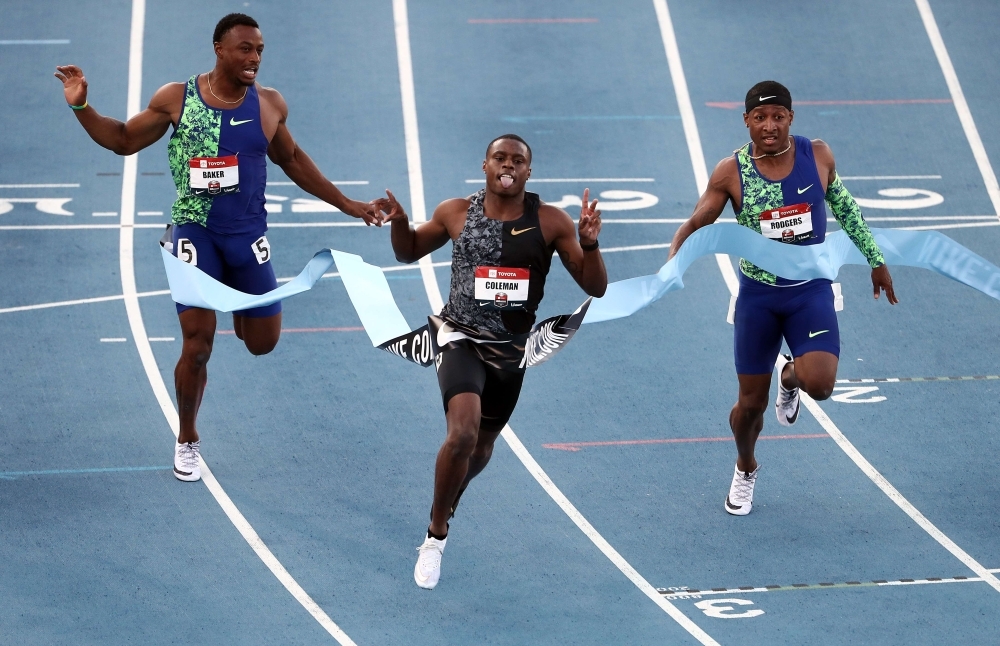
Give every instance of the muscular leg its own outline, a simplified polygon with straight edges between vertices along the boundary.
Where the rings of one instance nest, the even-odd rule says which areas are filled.
[[[435,484],[430,529],[433,534],[444,537],[448,531],[448,522],[453,504],[460,492],[486,465],[492,452],[492,441],[487,448],[479,446],[481,413],[481,400],[477,394],[468,392],[455,395],[448,401],[447,422],[447,436],[438,454],[435,469]],[[490,439],[495,440],[497,433],[483,433],[484,440]],[[475,460],[471,459],[478,452],[480,457]]]
[[[829,398],[833,391],[839,361],[837,356],[831,353],[823,351],[812,351],[795,358],[794,362],[786,364],[781,376],[781,383],[786,389],[799,388],[815,400],[821,401]]]
[[[741,472],[753,472],[757,467],[754,452],[756,441],[763,427],[763,415],[768,406],[771,374],[738,375],[739,387],[739,397],[730,414],[730,424],[738,450],[737,467]]]
[[[237,337],[244,342],[248,350],[256,356],[267,354],[272,351],[277,344],[280,336],[281,324],[281,311],[273,316],[258,318],[239,315],[234,313],[233,318],[234,330]]]
[[[180,425],[178,443],[197,442],[199,438],[196,428],[196,418],[207,381],[207,364],[211,355],[216,325],[216,313],[211,310],[192,308],[179,314],[183,340],[182,354],[175,368],[175,385]]]

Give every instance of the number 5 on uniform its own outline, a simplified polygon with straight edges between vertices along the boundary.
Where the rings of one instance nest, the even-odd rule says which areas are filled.
[[[177,245],[178,252],[177,257],[184,262],[192,265],[197,266],[197,251],[191,240],[184,238],[178,240]]]
[[[270,260],[270,248],[269,243],[265,236],[262,236],[253,243],[252,248],[259,264],[264,264]]]

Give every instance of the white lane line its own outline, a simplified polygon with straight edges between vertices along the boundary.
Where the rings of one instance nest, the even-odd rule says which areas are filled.
[[[65,44],[69,44],[71,40],[61,39],[43,39],[39,40],[0,40],[0,45],[42,45]]]
[[[1000,221],[993,221],[989,222],[979,222],[956,224],[928,225],[924,226],[897,227],[902,230],[911,230],[915,231],[924,230],[941,230],[967,228],[976,228],[983,227],[1000,226]]]
[[[404,134],[413,221],[416,225],[427,221],[421,158],[413,72],[408,23],[408,12],[406,0],[393,0],[393,13],[402,108],[404,124]],[[418,260],[422,277],[432,310],[435,314],[439,312],[444,304],[433,268],[431,254]]]
[[[699,197],[706,190],[708,183],[708,174],[694,112],[690,97],[675,35],[666,0],[653,0],[675,94],[677,100]],[[738,279],[727,254],[715,254],[716,262],[730,290],[738,286]]]
[[[914,0],[946,81],[957,113],[983,179],[985,186],[998,218],[1000,218],[1000,187],[977,129],[956,73],[936,22],[928,0]]]
[[[136,215],[143,216],[162,216],[164,212],[160,211],[139,211]]]
[[[604,248],[601,249],[602,253],[609,253],[644,250],[661,249],[665,249],[670,247],[670,243],[661,243],[657,244],[652,244],[628,246]]]
[[[508,424],[501,433],[504,439],[536,480],[561,508],[585,534],[636,586],[704,645],[719,645],[672,604],[666,600],[621,557],[566,498],[559,490],[522,444]],[[393,0],[393,9],[404,119],[404,128],[411,195],[413,199],[414,222],[425,221],[424,194],[417,123],[417,118],[409,39],[407,5],[406,0]],[[443,303],[429,255],[421,259],[420,267],[424,278],[425,290],[433,312],[439,312]]]
[[[876,176],[841,176],[841,180],[901,180],[924,179],[941,179],[942,175],[894,175]]]
[[[369,185],[370,181],[360,180],[345,180],[341,181],[332,181],[330,182],[336,185]],[[296,186],[295,182],[289,181],[268,181],[266,186]]]
[[[9,307],[0,309],[0,314],[39,310],[53,308],[85,304],[124,300],[124,295],[106,296],[53,302],[22,306]],[[154,296],[170,295],[169,290],[158,290],[154,291],[136,293],[135,296],[138,298]]]
[[[44,188],[80,188],[80,183],[41,183],[39,184],[0,184],[0,189],[21,189]]]
[[[127,339],[123,337],[111,337],[107,338],[100,338],[100,342],[105,343],[123,343],[127,341]]]
[[[175,337],[149,337],[149,342],[171,342],[175,341]]]
[[[532,178],[527,181],[530,183],[572,183],[597,182],[655,182],[655,178]],[[471,184],[481,184],[486,181],[483,177],[478,179],[467,179],[464,183]]]
[[[92,216],[97,217],[114,217],[118,215],[118,212],[113,212],[107,211],[109,212],[92,212]]]
[[[534,478],[575,524],[622,573],[641,591],[702,644],[718,646],[716,641],[661,594],[618,553],[575,507],[554,483],[524,446],[508,424],[501,434],[510,447]]]
[[[233,524],[261,560],[291,594],[327,632],[343,646],[357,646],[345,632],[338,627],[301,587],[269,549],[229,497],[212,473],[206,462],[201,459],[202,480]],[[149,382],[163,413],[175,436],[179,434],[179,420],[149,344],[136,292],[133,251],[134,230],[130,227],[122,227],[120,235],[120,267],[125,305],[133,337]],[[133,0],[130,44],[127,116],[132,117],[140,111],[145,0]],[[131,224],[134,218],[137,171],[137,154],[125,157],[122,188],[122,222]]]
[[[932,524],[889,483],[854,447],[821,408],[804,393],[799,393],[802,401],[810,412],[845,452],[880,489],[922,528],[964,564],[981,577],[994,588],[1000,591],[1000,582],[985,568],[966,553]],[[679,74],[683,74],[671,24],[667,13],[666,0],[652,0],[656,6],[668,55],[678,56],[677,65],[671,64],[671,74],[676,69]],[[726,256],[725,266],[720,262],[726,283],[732,296],[738,295],[739,287],[733,267]],[[691,157],[696,176],[707,176],[707,171],[699,144],[696,155],[692,150]],[[701,141],[692,119],[691,126],[694,131],[694,138]],[[687,101],[686,84],[681,78],[685,91],[684,96]],[[682,118],[685,113],[685,106],[681,105]],[[703,192],[704,185],[699,185],[699,193]],[[675,77],[675,87],[679,83]],[[697,171],[700,165],[701,174]]]
[[[920,527],[954,556],[996,590],[1000,593],[1000,581],[985,567],[963,550],[933,524],[918,510],[890,483],[878,472],[844,435],[817,403],[804,392],[800,392],[801,401],[820,424],[831,436],[848,456],[882,491]]]

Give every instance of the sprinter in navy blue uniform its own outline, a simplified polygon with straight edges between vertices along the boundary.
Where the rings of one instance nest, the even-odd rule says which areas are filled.
[[[820,244],[825,240],[827,220],[825,201],[830,204],[833,215],[870,264],[874,298],[884,291],[890,304],[897,304],[889,271],[858,206],[837,175],[832,151],[825,142],[788,134],[794,116],[790,92],[778,82],[764,81],[751,88],[746,95],[744,119],[752,140],[718,164],[690,219],[678,229],[671,244],[670,258],[676,254],[689,235],[719,218],[727,203],[731,203],[739,223],[777,243],[804,245]],[[734,348],[740,395],[729,416],[738,454],[734,475],[724,509],[733,516],[750,513],[758,467],[754,452],[767,406],[772,370],[777,366],[779,385],[775,411],[779,425],[790,426],[798,419],[800,387],[815,400],[826,400],[833,391],[839,359],[840,339],[830,280],[793,281],[769,273],[741,258],[739,295],[736,302]],[[791,355],[780,355],[782,337],[788,345]]]
[[[169,83],[155,92],[147,108],[124,123],[99,114],[87,101],[87,82],[80,67],[58,66],[56,76],[63,82],[65,98],[83,127],[98,144],[122,155],[131,155],[157,142],[172,125],[175,129],[168,143],[168,157],[178,196],[172,208],[172,242],[175,255],[227,285],[246,293],[261,294],[277,287],[268,243],[265,205],[266,157],[279,166],[299,187],[368,224],[380,224],[382,220],[372,205],[346,198],[298,146],[285,125],[289,109],[278,91],[259,85],[256,80],[264,45],[257,22],[245,14],[230,14],[218,21],[213,38],[216,61],[213,71],[191,77],[186,83]],[[200,437],[194,425],[207,381],[207,369],[216,330],[216,312],[177,304],[183,340],[182,354],[174,372],[180,427],[174,454],[174,474],[178,480],[199,481]],[[281,304],[232,313],[235,333],[253,355],[267,354],[277,345],[281,327]]]

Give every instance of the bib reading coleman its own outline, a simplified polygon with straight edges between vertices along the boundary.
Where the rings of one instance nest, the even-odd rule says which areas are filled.
[[[471,196],[464,229],[454,242],[449,299],[439,316],[429,316],[427,326],[382,344],[381,348],[424,366],[432,365],[435,356],[453,344],[466,344],[484,363],[500,369],[520,371],[547,360],[570,339],[580,325],[589,305],[589,299],[573,314],[554,317],[535,325],[535,313],[544,293],[544,284],[551,265],[552,252],[542,235],[538,214],[540,200],[537,194],[526,192],[523,216],[517,220],[505,222],[486,218],[483,205],[486,188]]]

